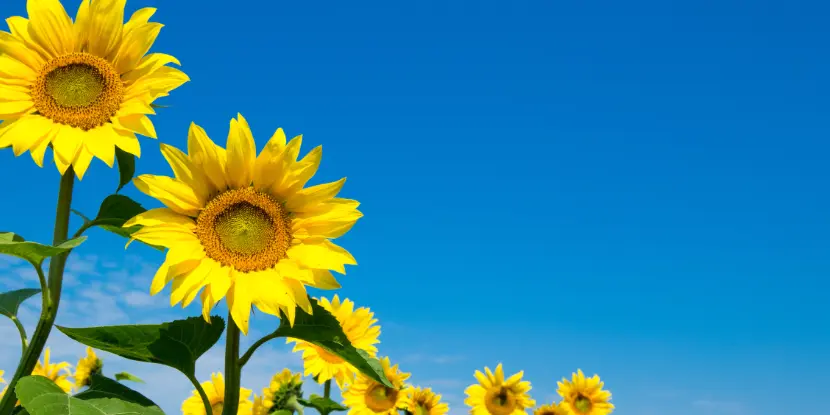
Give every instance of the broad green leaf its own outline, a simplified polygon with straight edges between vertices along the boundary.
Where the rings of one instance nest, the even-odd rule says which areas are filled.
[[[116,190],[116,194],[127,184],[131,181],[135,173],[135,156],[120,149],[121,148],[116,147],[116,157],[118,164],[119,176],[119,185]]]
[[[163,411],[152,403],[149,407],[124,398],[117,393],[103,393],[95,398],[83,399],[78,396],[72,396],[68,395],[50,380],[41,376],[28,376],[21,379],[17,384],[15,391],[23,407],[32,415],[164,415]]]
[[[207,323],[200,316],[156,325],[131,325],[82,328],[55,327],[72,339],[88,346],[115,354],[131,360],[161,364],[175,368],[188,376],[195,375],[195,361],[218,341],[224,330],[224,320],[217,316],[211,316],[211,323]]]
[[[0,314],[1,314],[13,319],[17,318],[17,313],[20,305],[29,298],[41,292],[40,289],[25,288],[0,294]]]
[[[287,317],[282,316],[279,328],[272,334],[277,337],[287,337],[299,339],[316,345],[348,362],[360,371],[372,379],[389,387],[394,387],[385,376],[382,366],[377,359],[370,357],[367,353],[352,346],[342,329],[337,319],[329,313],[326,309],[319,305],[315,299],[308,298],[312,305],[312,314],[307,314],[298,307],[293,327],[290,326]]]
[[[25,260],[36,266],[40,266],[45,259],[51,257],[67,252],[78,246],[86,240],[86,236],[70,239],[56,246],[44,245],[38,243],[26,241],[20,236],[16,234],[8,232],[0,233],[0,254],[4,254],[14,256]]]
[[[332,400],[312,393],[308,399],[298,399],[298,402],[304,406],[314,408],[322,414],[328,414],[337,411],[345,411],[349,409]]]
[[[115,374],[115,379],[119,381],[121,381],[125,380],[134,382],[139,383],[145,383],[143,380],[138,377],[127,372],[121,372]]]
[[[155,403],[138,392],[116,381],[99,374],[95,374],[90,378],[91,382],[89,388],[75,395],[76,398],[95,403],[104,399],[117,398],[122,401],[124,401],[147,408],[159,408]]]
[[[128,228],[123,228],[124,223],[133,217],[146,211],[139,203],[126,196],[118,194],[113,194],[104,199],[100,206],[99,211],[96,218],[88,222],[85,226],[97,226],[103,229],[129,239],[131,234],[140,229],[140,226],[135,226]],[[159,250],[163,250],[163,248],[157,246],[147,245]]]

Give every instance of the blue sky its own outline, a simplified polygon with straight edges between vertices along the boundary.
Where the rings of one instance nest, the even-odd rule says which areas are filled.
[[[281,1],[249,3],[207,2],[130,1],[127,8],[158,7],[154,20],[166,24],[153,50],[178,56],[192,81],[173,93],[154,119],[160,141],[184,148],[188,125],[193,120],[223,144],[230,119],[240,112],[248,119],[261,146],[277,126],[304,136],[305,152],[322,143],[325,152],[318,182],[349,177],[342,195],[360,200],[365,216],[341,242],[360,262],[343,277],[341,294],[375,310],[383,328],[381,353],[393,356],[414,379],[444,393],[456,414],[466,413],[462,395],[475,370],[502,362],[510,373],[523,369],[539,402],[555,397],[556,381],[578,368],[603,376],[619,415],[764,415],[813,412],[830,368],[830,313],[825,306],[830,268],[830,215],[828,143],[828,6],[819,2],[564,2],[361,2],[317,4]],[[169,310],[166,292],[151,299],[145,294],[162,254],[134,245],[124,254],[120,238],[96,231],[71,264],[62,324],[75,325],[151,322],[198,314],[198,309]],[[29,158],[0,151],[0,189],[8,199],[0,205],[0,229],[12,229],[30,239],[49,240],[58,178],[55,167],[36,169]],[[107,361],[153,380],[140,388],[174,414],[190,387],[170,370],[138,366],[107,355]],[[102,198],[114,188],[118,175],[97,160],[76,191],[75,208],[93,214]],[[300,362],[278,343],[265,349],[246,386],[259,390],[271,372]],[[0,262],[0,289],[33,285],[32,276],[12,262]],[[146,139],[139,173],[170,174],[154,143]],[[57,334],[50,342],[72,361],[82,350]],[[201,378],[222,366],[218,347],[198,366]],[[11,351],[0,363],[10,372],[19,346],[7,335],[0,345]],[[256,314],[253,333],[271,330],[277,320]],[[17,0],[3,8],[3,15],[25,15],[25,2]],[[130,188],[126,191],[150,208],[159,205]],[[23,313],[32,326],[36,300]],[[0,323],[0,329],[15,333],[12,324]],[[74,16],[76,1],[66,5]]]

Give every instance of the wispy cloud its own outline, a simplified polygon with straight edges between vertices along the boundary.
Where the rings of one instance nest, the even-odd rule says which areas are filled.
[[[745,415],[749,414],[748,408],[744,403],[735,401],[716,400],[704,399],[700,399],[692,402],[692,406],[701,411],[700,413],[707,415]]]

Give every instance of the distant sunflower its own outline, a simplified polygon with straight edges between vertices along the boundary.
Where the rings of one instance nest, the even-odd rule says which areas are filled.
[[[430,388],[410,387],[405,389],[408,399],[404,406],[399,408],[404,410],[413,415],[445,415],[449,410],[448,404],[440,402],[442,395],[435,394]]]
[[[91,376],[101,371],[102,367],[102,362],[93,351],[91,347],[87,347],[87,356],[80,359],[76,367],[75,376],[75,385],[77,388],[81,388],[90,384]]]
[[[270,408],[265,405],[263,397],[256,395],[254,395],[253,403],[252,408],[251,415],[268,415]]]
[[[275,374],[272,378],[268,387],[263,389],[263,400],[262,405],[272,412],[276,410],[286,410],[293,411],[293,408],[289,408],[289,401],[302,397],[302,383],[301,374],[297,373],[293,373],[288,369],[284,369],[282,372]]]
[[[4,378],[3,379],[4,372],[5,374],[4,370],[0,370],[0,383],[5,384],[6,384],[6,382]]]
[[[180,64],[173,56],[157,53],[146,55],[163,25],[148,21],[157,9],[151,8],[138,9],[124,24],[125,0],[83,0],[73,22],[59,0],[27,0],[28,18],[14,16],[6,19],[11,32],[0,32],[0,121],[0,149],[11,146],[17,157],[28,150],[37,165],[42,167],[45,149],[52,145],[56,165],[62,175],[71,164],[79,178],[83,177],[93,157],[101,160],[113,167],[116,147],[130,154],[140,156],[140,146],[135,133],[156,138],[154,126],[147,115],[154,114],[151,103],[189,80],[184,73],[165,64]]]
[[[69,369],[70,365],[68,362],[62,362],[54,364],[50,363],[50,348],[46,347],[43,353],[43,364],[39,360],[37,363],[31,374],[45,377],[51,380],[59,387],[67,393],[71,393],[73,386],[73,382],[68,378],[71,374]]]
[[[201,127],[191,123],[188,139],[188,155],[170,146],[162,145],[162,153],[172,167],[175,177],[143,175],[133,180],[137,188],[168,206],[143,212],[127,222],[124,227],[143,226],[131,237],[144,242],[169,248],[166,259],[151,283],[151,294],[156,294],[172,280],[171,304],[188,305],[201,290],[202,313],[208,320],[210,309],[225,296],[233,319],[246,335],[252,304],[265,313],[277,316],[283,311],[293,325],[297,306],[308,313],[312,312],[305,286],[327,289],[340,288],[330,271],[345,273],[345,265],[357,264],[351,254],[329,240],[346,233],[362,215],[357,209],[358,201],[336,198],[346,179],[309,187],[303,187],[318,169],[322,152],[319,146],[297,162],[302,139],[298,136],[287,143],[282,129],[278,129],[257,158],[255,144],[247,121],[241,115],[231,121],[226,150],[213,143]]]
[[[533,415],[568,415],[567,409],[563,405],[556,403],[546,405],[542,405],[534,410]]]
[[[611,399],[611,393],[602,389],[604,385],[597,374],[590,378],[586,378],[581,370],[572,374],[572,380],[568,381],[565,377],[561,382],[558,382],[558,388],[557,392],[563,399],[562,406],[568,410],[571,415],[609,415],[614,409],[614,405],[609,402]]]
[[[387,378],[395,388],[390,388],[375,381],[361,373],[357,374],[355,381],[347,386],[343,393],[344,400],[343,405],[349,407],[348,415],[397,415],[397,408],[408,407],[409,403],[409,398],[403,389],[405,380],[409,378],[412,374],[400,372],[397,364],[392,367],[389,358],[385,357],[379,360]]]
[[[345,299],[341,302],[338,295],[334,295],[331,302],[325,298],[321,298],[318,303],[336,318],[350,343],[356,348],[364,351],[372,357],[376,357],[377,349],[374,344],[379,343],[380,326],[375,325],[374,314],[367,308],[363,307],[355,309],[352,301]],[[357,371],[353,366],[339,357],[311,343],[288,337],[287,343],[295,342],[294,352],[302,351],[305,371],[305,375],[317,377],[317,381],[321,383],[333,378],[342,390]]]
[[[204,404],[198,392],[194,390],[193,395],[185,400],[182,405],[183,415],[221,415],[224,407],[225,382],[222,373],[213,373],[211,376],[211,381],[202,382],[201,385],[205,392],[211,405],[212,414],[206,414]],[[239,403],[237,414],[242,415],[246,415],[251,413],[252,409],[252,404],[250,400],[252,391],[244,388],[240,388]]]
[[[465,404],[471,407],[470,414],[475,415],[524,415],[526,410],[534,406],[536,402],[527,394],[531,388],[530,382],[521,380],[523,371],[517,373],[505,380],[501,362],[496,368],[495,373],[491,372],[489,368],[485,367],[486,375],[479,371],[474,372],[479,384],[470,385],[465,391],[468,396],[465,400]]]

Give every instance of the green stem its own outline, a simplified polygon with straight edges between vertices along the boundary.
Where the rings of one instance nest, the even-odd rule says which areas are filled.
[[[50,290],[45,276],[41,264],[36,264],[32,263],[38,275],[39,280],[41,288],[42,304],[50,304],[51,300]]]
[[[25,353],[28,343],[27,337],[25,329],[19,320],[16,316],[12,316],[11,319],[17,328],[19,333],[21,339],[22,351],[21,357]]]
[[[209,415],[212,414],[212,407],[210,401],[203,388],[199,382],[193,374],[187,376],[195,388],[202,400],[204,405],[205,413]]]
[[[264,344],[269,341],[280,336],[275,333],[272,333],[258,340],[252,345],[249,348],[239,360],[239,364],[240,368],[244,367],[244,366],[252,356],[257,349]]]
[[[51,258],[48,279],[46,286],[49,288],[48,296],[43,297],[47,300],[42,306],[40,318],[30,342],[23,355],[13,377],[8,385],[8,389],[0,402],[0,414],[10,414],[17,400],[15,390],[16,383],[23,377],[31,374],[44,348],[55,321],[60,301],[63,273],[67,258],[71,250]],[[53,238],[53,245],[57,245],[67,240],[72,196],[75,178],[74,172],[70,167],[61,178],[59,189]]]
[[[239,356],[240,342],[240,331],[229,312],[227,320],[226,342],[225,365],[225,387],[223,403],[224,405],[222,415],[237,415],[239,401],[241,369]]]
[[[331,386],[332,380],[330,379],[324,382],[324,398],[330,398],[331,390]]]

